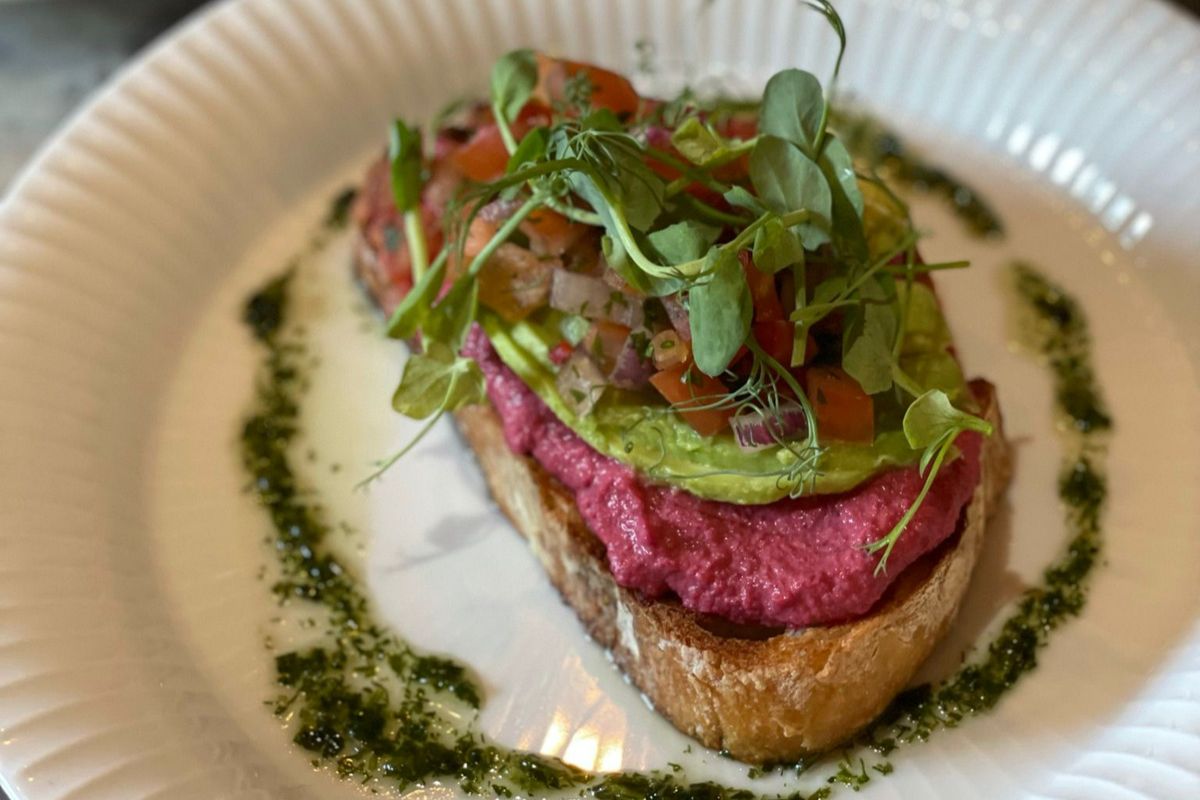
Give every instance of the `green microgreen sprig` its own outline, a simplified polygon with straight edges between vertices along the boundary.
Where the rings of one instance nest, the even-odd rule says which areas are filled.
[[[975,431],[986,436],[992,435],[992,426],[987,421],[955,408],[946,394],[939,390],[931,390],[918,397],[908,408],[903,419],[903,431],[910,446],[923,451],[918,467],[925,480],[917,497],[887,535],[866,545],[867,553],[883,552],[876,567],[876,575],[885,572],[887,561],[895,544],[922,505],[943,464],[950,453],[959,434],[968,431]]]
[[[509,154],[515,152],[517,147],[511,125],[531,96],[537,83],[537,67],[534,53],[526,48],[508,53],[494,64],[491,77],[491,88],[493,116]]]
[[[393,197],[397,208],[403,215],[406,239],[411,257],[414,281],[419,281],[424,273],[428,262],[427,247],[420,212],[423,162],[422,151],[422,138],[419,129],[410,127],[397,118],[391,128],[389,142],[389,157],[391,165],[391,181]]]

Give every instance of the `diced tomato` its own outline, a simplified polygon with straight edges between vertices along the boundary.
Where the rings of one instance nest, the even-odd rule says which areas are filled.
[[[684,364],[680,364],[672,368],[658,372],[649,381],[669,403],[675,404],[681,417],[702,436],[711,436],[726,428],[733,411],[727,409],[701,408],[687,411],[688,407],[705,406],[717,401],[728,394],[728,390],[720,381]]]
[[[749,155],[742,155],[735,159],[714,169],[711,174],[715,179],[728,183],[737,183],[749,175]]]
[[[794,328],[794,323],[786,320],[778,319],[753,322],[752,328],[755,339],[765,352],[785,367],[790,364],[793,346]]]
[[[679,177],[681,173],[673,167],[664,163],[658,159],[647,157],[645,160],[646,165],[661,178],[665,181],[669,182]],[[668,149],[667,152],[671,152],[674,156],[674,151]]]
[[[561,256],[587,232],[588,226],[573,222],[566,217],[549,209],[541,208],[532,213],[520,224],[520,230],[530,238],[531,249],[541,254],[555,256]]]
[[[749,377],[753,364],[753,360],[750,356],[751,352],[749,348],[743,343],[736,352],[730,362],[728,369],[743,378]]]
[[[572,345],[566,340],[561,340],[549,350],[548,356],[551,362],[557,365],[565,363],[570,357],[573,351]]]
[[[472,180],[479,182],[494,180],[505,173],[510,155],[491,113],[489,109],[481,113],[482,120],[469,139],[461,145],[448,151],[445,159],[455,166],[459,172]],[[514,139],[519,142],[531,129],[548,124],[549,116],[547,108],[539,103],[531,102],[525,105],[510,126]]]
[[[810,363],[820,350],[813,336],[810,333],[805,336],[805,347],[804,358],[801,364],[806,364]],[[793,341],[792,349],[795,350],[795,341]]]
[[[548,126],[550,122],[551,111],[548,106],[535,99],[526,103],[519,112],[513,124],[514,134],[518,141],[530,130],[536,127]]]
[[[463,255],[468,259],[473,258],[481,252],[496,234],[498,226],[495,222],[485,219],[481,216],[475,216],[470,223],[463,246]]]
[[[806,371],[806,391],[816,416],[819,434],[822,438],[849,442],[868,443],[874,441],[874,415],[872,398],[864,392],[858,383],[839,367],[813,367]]]
[[[449,160],[459,171],[472,180],[480,182],[494,180],[505,173],[509,156],[498,127],[493,123],[479,127],[469,140],[449,156]]]
[[[754,320],[761,321],[784,320],[785,316],[776,288],[774,276],[763,272],[753,265],[751,253],[747,250],[741,250],[738,255],[742,264],[750,290],[754,308]]]
[[[549,107],[565,99],[567,81],[578,74],[584,71],[592,84],[591,101],[592,107],[608,109],[618,114],[633,114],[639,109],[640,98],[630,82],[621,75],[590,64],[553,58],[539,52],[537,56],[538,70],[538,83],[533,97]]]
[[[758,123],[757,116],[752,113],[736,113],[721,121],[715,126],[718,132],[723,136],[734,139],[745,140],[755,137],[758,133]]]

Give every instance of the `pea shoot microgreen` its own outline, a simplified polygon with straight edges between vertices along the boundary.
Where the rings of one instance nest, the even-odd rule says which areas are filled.
[[[485,398],[485,381],[478,364],[472,359],[459,355],[444,343],[434,341],[430,343],[424,352],[411,355],[406,362],[400,383],[393,396],[393,407],[400,413],[416,419],[427,419],[426,425],[402,449],[379,464],[375,472],[359,485],[364,485],[374,480],[407,454],[433,427],[445,413],[482,402]]]
[[[689,313],[695,362],[701,371],[712,376],[719,376],[730,363],[740,347],[747,341],[753,310],[745,276],[736,255],[723,248],[714,247],[709,250],[704,269],[706,279],[693,284],[689,294]]]
[[[676,298],[690,326],[691,369],[727,383],[728,393],[672,403],[647,412],[715,410],[782,420],[785,407],[803,412],[804,430],[793,437],[771,435],[789,455],[773,473],[793,496],[805,493],[819,473],[824,446],[816,415],[793,369],[805,364],[811,331],[835,313],[841,321],[840,366],[868,395],[893,398],[904,410],[904,432],[926,478],[920,497],[887,536],[868,545],[882,571],[895,543],[920,506],[962,430],[988,431],[986,422],[956,409],[939,385],[927,383],[931,370],[910,375],[903,353],[917,273],[960,266],[957,262],[922,266],[915,257],[916,233],[902,200],[881,187],[903,229],[885,245],[869,246],[863,188],[877,179],[859,173],[843,142],[830,129],[831,105],[820,80],[810,72],[788,68],[770,78],[759,103],[705,104],[690,92],[653,107],[641,101],[637,112],[607,108],[588,71],[559,67],[557,90],[550,91],[541,72],[545,58],[518,49],[497,60],[491,74],[490,112],[506,155],[503,173],[491,180],[468,184],[446,210],[442,248],[430,260],[421,215],[421,194],[427,166],[419,130],[398,119],[393,126],[389,149],[394,200],[402,219],[415,284],[388,321],[390,336],[420,342],[420,352],[410,358],[393,401],[399,413],[430,420],[484,398],[482,373],[460,350],[472,325],[489,312],[480,299],[480,273],[536,212],[547,208],[575,224],[596,228],[605,265],[644,298]],[[757,270],[786,286],[791,341],[768,352],[754,333],[755,307],[747,270]],[[467,255],[468,233],[484,208],[498,201],[508,204],[505,218]],[[831,83],[836,80],[845,47],[845,32],[837,12],[827,0],[805,0],[826,18],[840,43]],[[739,115],[755,117],[752,125],[734,126]]]
[[[393,197],[398,210],[403,214],[406,240],[411,255],[414,280],[420,280],[424,273],[428,262],[425,236],[420,217],[420,196],[422,185],[422,138],[419,129],[409,127],[402,120],[396,119],[391,129],[389,143]]]
[[[968,431],[975,431],[986,436],[991,435],[992,427],[987,421],[955,408],[944,391],[934,389],[924,393],[910,404],[903,419],[903,430],[909,445],[922,451],[918,469],[926,478],[921,490],[913,503],[888,534],[866,546],[868,553],[883,552],[875,570],[877,574],[886,571],[886,563],[894,545],[922,505],[943,463],[950,453],[959,434]]]
[[[537,83],[537,67],[534,53],[528,49],[514,50],[502,57],[494,64],[491,77],[492,106],[494,118],[507,149],[511,154],[518,147],[511,129],[511,124],[529,99]]]

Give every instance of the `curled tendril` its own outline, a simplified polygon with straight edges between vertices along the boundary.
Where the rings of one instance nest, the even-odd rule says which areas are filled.
[[[654,416],[660,416],[666,413],[668,409],[650,409],[650,413],[641,417],[621,432],[623,449],[629,455],[637,445],[632,438],[633,432],[643,425],[650,422]],[[646,469],[647,474],[655,475],[666,459],[667,455],[666,436],[662,428],[656,425],[648,425],[649,429],[657,436],[657,442],[659,449],[656,461]]]

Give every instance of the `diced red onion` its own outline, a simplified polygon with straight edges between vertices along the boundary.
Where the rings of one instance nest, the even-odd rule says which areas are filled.
[[[612,289],[619,291],[629,291],[629,285],[621,275],[614,270],[610,269],[605,269],[601,275],[602,280]]]
[[[612,292],[604,313],[612,320],[636,329],[644,325],[644,319],[643,302],[641,298],[621,292]]]
[[[743,411],[734,416],[730,423],[737,445],[744,451],[753,451],[772,446],[781,441],[798,436],[806,431],[806,420],[800,405],[794,401],[782,399],[777,411],[768,411],[764,413],[756,410]]]
[[[598,367],[582,352],[576,350],[559,369],[556,384],[559,394],[570,409],[580,418],[589,414],[604,392],[607,387],[605,377]]]
[[[566,339],[560,341],[549,350],[548,355],[549,360],[554,364],[560,366],[568,360],[573,352],[573,346]]]
[[[649,332],[644,329],[632,331],[626,339],[618,355],[613,369],[610,375],[610,382],[619,388],[628,389],[640,389],[648,384],[650,378],[656,371],[653,363],[646,353],[650,340]]]
[[[688,342],[691,341],[690,323],[688,317],[688,312],[678,298],[674,296],[668,296],[660,298],[672,326],[682,339]]]
[[[582,341],[582,349],[600,368],[604,372],[611,372],[628,340],[631,331],[628,327],[604,320],[593,321]]]
[[[508,200],[498,199],[487,204],[478,212],[477,217],[491,223],[501,223],[511,217],[521,206],[522,202],[516,199]]]
[[[569,272],[564,269],[554,272],[551,283],[550,303],[551,307],[567,313],[580,315],[592,319],[602,318],[595,313],[602,309],[612,291],[601,279]]]
[[[612,289],[600,278],[577,274],[561,269],[555,271],[552,279],[549,303],[551,307],[567,313],[580,315],[593,320],[604,319],[633,328],[641,327],[644,320],[641,300]]]
[[[668,128],[661,126],[650,126],[646,128],[644,135],[646,144],[651,147],[660,150],[668,151],[672,150],[671,136],[671,132]]]

